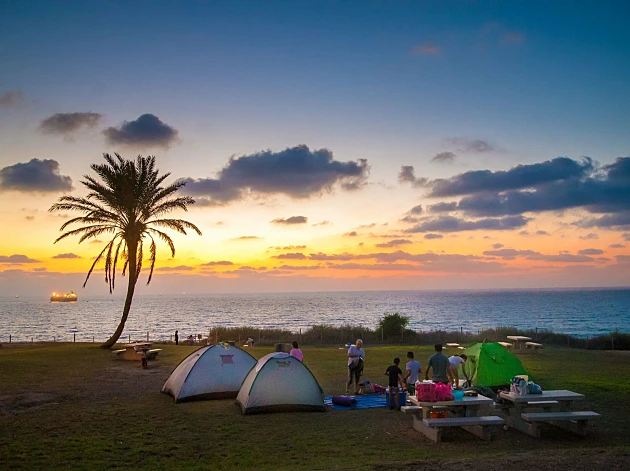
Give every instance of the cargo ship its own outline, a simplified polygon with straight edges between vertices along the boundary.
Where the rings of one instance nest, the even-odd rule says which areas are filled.
[[[59,293],[53,292],[50,298],[51,303],[52,302],[76,302],[78,298],[77,294],[73,291],[72,291],[68,293]]]

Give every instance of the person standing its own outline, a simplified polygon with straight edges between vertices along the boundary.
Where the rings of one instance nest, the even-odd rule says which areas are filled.
[[[389,406],[390,410],[394,410],[394,405],[400,411],[400,403],[399,384],[402,390],[404,383],[404,379],[402,375],[402,370],[399,368],[400,360],[397,356],[394,360],[392,365],[388,366],[385,373],[388,377],[389,395]]]
[[[174,335],[175,345],[178,345],[179,339],[178,330],[176,330]]]
[[[407,388],[409,395],[416,395],[415,388],[415,384],[418,379],[421,372],[421,366],[419,362],[414,359],[414,354],[411,350],[407,354],[408,361],[406,365],[406,372],[404,378],[406,382]]]
[[[359,381],[362,374],[365,355],[365,353],[362,347],[363,343],[361,339],[357,339],[356,344],[351,346],[348,350],[347,354],[348,360],[348,379],[346,385],[346,394],[348,393],[348,389],[351,384],[354,383],[354,394],[357,395],[359,387]]]
[[[290,351],[290,355],[296,358],[301,362],[303,361],[303,352],[299,349],[297,340],[292,342],[292,347],[293,347]]]
[[[436,344],[434,347],[436,353],[429,358],[425,374],[425,379],[429,380],[429,371],[432,370],[432,381],[437,382],[448,384],[449,382],[447,371],[449,367],[449,360],[442,352],[442,344]]]

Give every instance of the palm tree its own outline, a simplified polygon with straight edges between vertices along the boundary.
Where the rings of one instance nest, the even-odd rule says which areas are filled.
[[[196,203],[191,197],[168,198],[186,184],[179,181],[165,188],[160,186],[170,173],[160,175],[155,168],[155,156],[139,157],[135,160],[127,160],[115,153],[115,158],[108,154],[103,154],[107,164],[92,164],[91,168],[100,177],[102,183],[87,174],[81,183],[90,190],[86,197],[62,196],[57,203],[52,205],[49,211],[77,211],[85,215],[68,220],[61,226],[60,231],[73,224],[83,224],[83,226],[66,232],[56,239],[55,243],[69,236],[81,235],[79,242],[105,234],[113,234],[113,238],[108,242],[92,264],[83,285],[84,288],[94,268],[101,259],[105,258],[105,282],[109,284],[110,295],[115,287],[115,277],[119,259],[123,262],[122,276],[128,273],[127,293],[121,320],[115,332],[101,347],[106,348],[113,346],[122,334],[131,306],[136,284],[142,269],[144,242],[150,240],[149,253],[150,269],[147,286],[151,281],[156,259],[156,238],[166,242],[175,257],[175,246],[168,234],[156,228],[169,228],[186,235],[186,229],[191,229],[201,236],[201,231],[193,224],[185,220],[164,218],[165,214],[177,209],[187,210],[187,206]]]

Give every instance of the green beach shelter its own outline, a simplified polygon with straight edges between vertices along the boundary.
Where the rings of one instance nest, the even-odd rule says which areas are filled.
[[[466,374],[471,381],[473,386],[495,387],[500,386],[509,385],[512,378],[516,375],[528,375],[530,380],[532,380],[531,376],[527,370],[516,356],[501,345],[495,342],[485,342],[474,344],[465,349],[462,353],[466,354],[468,358],[464,366]]]

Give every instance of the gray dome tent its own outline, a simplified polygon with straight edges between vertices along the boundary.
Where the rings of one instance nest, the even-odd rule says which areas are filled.
[[[250,414],[266,412],[301,411],[325,411],[323,391],[309,368],[294,357],[286,353],[271,353],[259,359],[255,367],[250,370],[241,387],[236,401],[241,407],[243,414]]]
[[[241,384],[248,373],[256,363],[256,359],[247,352],[237,347],[225,347],[218,345],[213,345],[200,348],[181,361],[172,373],[162,388],[162,392],[172,395],[176,403],[196,399],[218,399],[233,398],[237,396]]]

